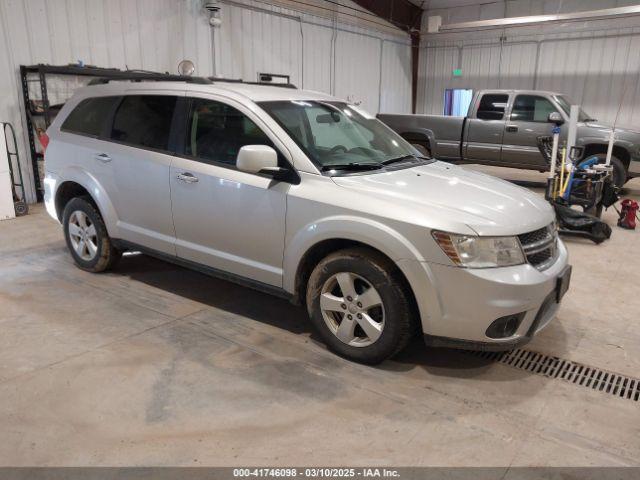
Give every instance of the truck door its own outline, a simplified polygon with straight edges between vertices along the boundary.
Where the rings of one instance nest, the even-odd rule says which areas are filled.
[[[509,94],[488,92],[483,94],[474,106],[476,115],[471,115],[467,122],[466,133],[466,139],[465,160],[476,161],[483,163],[500,163],[502,144],[505,127],[505,113],[509,98]]]
[[[549,114],[559,110],[548,98],[540,95],[518,94],[514,99],[510,114],[505,126],[502,151],[502,163],[525,168],[546,169],[547,164],[538,148],[537,137],[551,135],[552,126],[547,120]]]

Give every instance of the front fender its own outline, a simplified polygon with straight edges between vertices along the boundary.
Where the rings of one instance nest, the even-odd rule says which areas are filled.
[[[339,215],[322,219],[308,224],[301,228],[288,240],[285,250],[283,265],[284,276],[283,287],[289,293],[294,294],[297,269],[306,253],[317,244],[323,241],[339,239],[344,240],[350,240],[364,244],[378,250],[394,261],[404,275],[412,289],[417,302],[423,324],[434,311],[428,310],[427,305],[431,305],[434,309],[439,309],[439,302],[429,269],[425,269],[426,262],[419,250],[405,237],[389,226],[374,220],[347,215]]]
[[[95,202],[102,216],[110,236],[114,238],[119,238],[118,231],[118,217],[114,207],[105,190],[97,178],[85,170],[76,166],[71,166],[65,168],[57,174],[60,179],[55,191],[54,198],[56,198],[58,190],[65,182],[74,182],[80,185],[87,190]]]

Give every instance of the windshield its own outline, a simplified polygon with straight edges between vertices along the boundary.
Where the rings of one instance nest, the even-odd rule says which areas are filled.
[[[574,104],[569,98],[565,96],[560,96],[558,95],[553,97],[568,117],[570,116],[570,107]],[[597,120],[590,116],[580,108],[578,116],[578,121],[581,122],[593,121]]]
[[[274,101],[272,102],[261,102],[260,106],[270,114],[287,132],[298,145],[320,169],[325,171],[342,170],[375,170],[386,168],[393,163],[403,164],[428,161],[415,148],[378,120],[357,107],[340,102],[298,101]]]

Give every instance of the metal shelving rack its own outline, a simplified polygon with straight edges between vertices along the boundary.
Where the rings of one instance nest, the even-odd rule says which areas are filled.
[[[52,113],[48,95],[47,75],[63,75],[89,77],[112,77],[127,73],[118,69],[104,68],[89,66],[80,66],[76,65],[58,66],[39,64],[30,66],[20,65],[20,74],[30,152],[34,175],[34,184],[38,203],[43,200],[43,187],[40,177],[39,162],[44,161],[43,153],[39,151],[36,145],[34,118],[43,116],[45,131],[52,121]],[[31,98],[28,84],[32,82],[39,82],[40,99]],[[42,105],[42,111],[35,111],[32,107],[32,100],[39,100]]]

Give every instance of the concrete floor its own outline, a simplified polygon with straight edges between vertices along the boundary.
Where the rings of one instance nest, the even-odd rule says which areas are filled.
[[[448,350],[427,350],[418,340],[399,357],[376,368],[351,363],[329,353],[310,331],[304,311],[281,300],[139,255],[125,257],[114,272],[95,276],[74,268],[59,227],[37,206],[29,216],[0,224],[0,466],[43,465],[409,465],[469,466],[550,465],[638,465],[640,456],[640,404]],[[573,283],[556,320],[526,348],[633,376],[639,376],[640,234],[615,228],[612,240],[599,246],[576,239],[568,242],[574,270]],[[541,179],[539,174],[480,168],[512,178]],[[630,183],[629,195],[640,196],[640,179]],[[616,215],[611,211],[604,216],[613,227]]]

